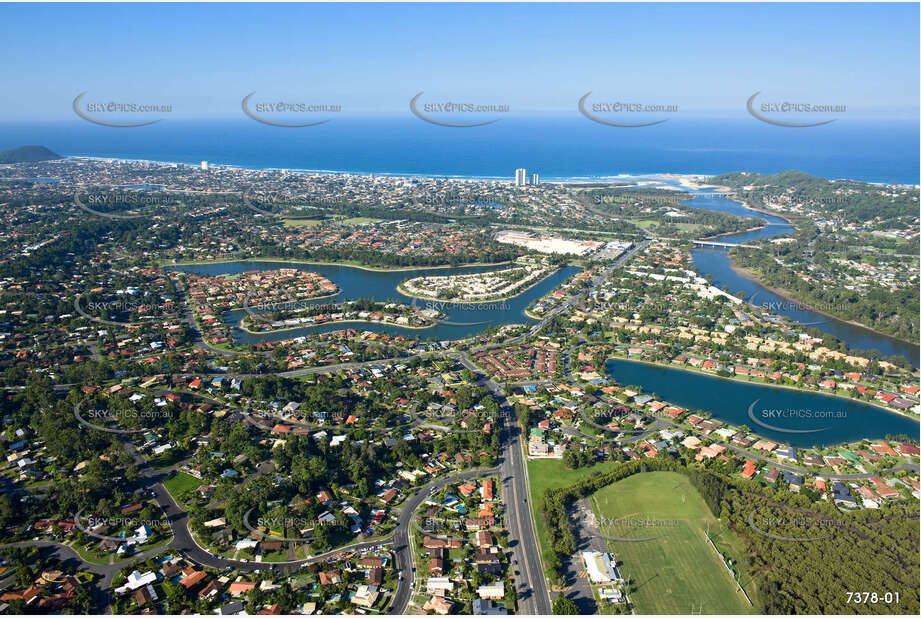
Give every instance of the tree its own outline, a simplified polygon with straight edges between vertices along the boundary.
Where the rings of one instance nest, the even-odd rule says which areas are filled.
[[[579,609],[575,602],[568,598],[562,595],[561,595],[553,601],[552,608],[553,615],[579,615]]]

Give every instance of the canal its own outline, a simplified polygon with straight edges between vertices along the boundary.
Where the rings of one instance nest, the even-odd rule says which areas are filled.
[[[352,328],[424,340],[457,340],[478,334],[490,327],[513,323],[534,323],[523,313],[527,306],[579,271],[579,267],[567,266],[557,271],[513,298],[483,303],[462,303],[415,300],[416,307],[435,308],[446,314],[443,322],[428,328],[420,329],[365,322],[343,322],[292,329],[265,334],[250,333],[238,327],[246,311],[241,309],[224,313],[224,319],[233,328],[235,341],[239,344],[246,344],[290,339],[311,334]],[[414,300],[397,291],[397,284],[406,279],[421,276],[436,276],[484,272],[510,267],[508,265],[492,266],[453,267],[392,271],[371,271],[351,266],[259,261],[236,261],[232,262],[167,266],[168,270],[190,272],[205,276],[241,273],[247,271],[292,268],[319,273],[340,287],[340,292],[335,296],[315,300],[316,304],[335,303],[362,298],[411,304]]]
[[[776,442],[802,448],[832,445],[866,439],[877,439],[899,435],[917,437],[920,425],[914,419],[853,399],[713,376],[694,371],[622,359],[611,359],[606,363],[607,375],[620,384],[638,386],[646,393],[687,409],[709,412],[713,418],[737,426],[745,425],[753,432]]]

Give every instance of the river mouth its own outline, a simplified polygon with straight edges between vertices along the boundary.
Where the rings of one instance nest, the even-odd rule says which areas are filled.
[[[474,336],[492,327],[515,323],[532,324],[536,322],[523,312],[532,301],[543,296],[581,269],[575,266],[566,266],[554,272],[536,284],[514,297],[493,302],[478,303],[446,302],[437,301],[437,308],[445,314],[444,320],[439,324],[426,328],[407,328],[395,325],[370,322],[336,322],[266,333],[251,333],[239,327],[246,311],[242,309],[226,312],[223,317],[232,330],[235,343],[243,345],[286,340],[321,333],[350,329],[403,336],[412,340],[452,341]],[[167,266],[169,270],[187,272],[208,276],[241,273],[247,271],[292,268],[319,273],[337,285],[340,290],[337,295],[315,300],[316,304],[340,303],[344,301],[368,298],[383,302],[392,300],[411,305],[414,299],[399,292],[397,286],[403,280],[415,277],[486,272],[507,268],[508,265],[447,267],[393,271],[372,271],[353,266],[288,262],[252,261],[231,261],[229,262]],[[416,300],[416,305],[426,308],[429,301]]]
[[[745,426],[753,433],[779,443],[801,448],[823,447],[900,435],[916,438],[919,426],[918,420],[843,396],[837,396],[708,375],[697,371],[658,365],[632,360],[615,358],[607,360],[606,367],[609,376],[619,384],[639,386],[645,394],[662,396],[664,400],[692,411],[700,410],[710,413],[713,418],[737,427]]]

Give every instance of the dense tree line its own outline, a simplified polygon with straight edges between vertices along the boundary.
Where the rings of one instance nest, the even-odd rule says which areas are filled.
[[[770,245],[758,249],[732,250],[732,258],[734,262],[757,273],[758,278],[764,285],[785,289],[802,304],[807,307],[812,306],[824,312],[844,320],[854,321],[887,334],[909,341],[917,341],[921,335],[919,331],[919,291],[916,286],[904,287],[894,290],[875,288],[866,292],[859,292],[842,286],[816,285],[797,276],[796,264],[804,262],[801,245],[792,244]],[[778,264],[774,257],[781,257],[786,264]],[[817,263],[822,264],[821,257]]]
[[[765,175],[748,172],[735,172],[708,178],[708,183],[730,187],[742,191],[744,199],[755,207],[763,207],[766,200],[782,195],[791,198],[794,202],[806,204],[812,210],[850,222],[865,222],[879,219],[882,225],[902,217],[918,218],[918,188],[893,190],[878,185],[852,180],[829,180],[794,170],[788,170],[777,174]]]

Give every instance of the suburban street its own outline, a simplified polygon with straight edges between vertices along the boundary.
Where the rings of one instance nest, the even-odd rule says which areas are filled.
[[[392,546],[397,560],[398,583],[388,613],[401,614],[407,611],[417,582],[411,542],[414,513],[434,490],[452,483],[490,474],[499,474],[519,609],[522,614],[550,614],[551,602],[535,528],[529,494],[528,471],[521,429],[503,388],[472,362],[470,355],[482,351],[515,344],[533,337],[558,315],[585,301],[612,272],[649,244],[650,239],[645,238],[610,264],[590,282],[586,289],[557,306],[523,334],[509,339],[460,351],[455,348],[444,350],[429,350],[397,357],[258,374],[186,374],[197,377],[208,375],[245,378],[273,375],[291,377],[400,363],[419,358],[443,359],[455,358],[476,376],[474,383],[490,391],[500,407],[498,425],[501,430],[502,443],[498,466],[490,469],[469,469],[433,480],[410,494],[394,517],[397,525],[392,533],[378,539],[354,543],[306,559],[284,562],[253,562],[219,557],[198,545],[190,532],[188,513],[180,507],[163,484],[173,469],[155,470],[129,441],[124,447],[137,465],[142,487],[148,491],[167,517],[173,538],[166,545],[122,561],[103,565],[83,561],[77,552],[63,544],[44,541],[26,541],[10,545],[48,548],[62,559],[80,561],[84,569],[102,575],[101,587],[106,589],[119,569],[172,548],[196,564],[222,570],[291,572],[305,565],[323,562],[349,552]],[[595,606],[580,577],[581,563],[576,556],[564,564],[568,582],[577,590],[574,599],[585,611]],[[665,427],[688,429],[664,417],[657,416],[649,427],[620,439],[622,443],[638,441]],[[719,443],[742,456],[767,462],[781,470],[806,475],[808,471],[729,444]],[[875,475],[867,474],[823,475],[830,480],[862,480]],[[185,320],[196,334],[198,329],[182,291],[181,294]],[[571,347],[563,356],[566,379],[573,383]],[[241,353],[218,349],[204,343],[198,333],[195,343],[226,356]],[[587,519],[590,507],[583,501],[576,510],[576,519]],[[453,431],[461,431],[413,418],[413,424]],[[579,538],[581,548],[604,549],[591,540]],[[918,465],[902,464],[892,471],[909,470],[918,473]],[[107,609],[108,593],[97,599],[101,609]],[[605,431],[611,430],[583,416],[585,422]],[[222,402],[194,393],[187,393],[218,403]],[[68,385],[57,385],[55,390],[65,390]]]
[[[520,612],[530,614],[550,614],[550,601],[528,500],[529,492],[526,461],[521,441],[520,428],[513,410],[500,386],[485,376],[482,371],[472,363],[465,353],[460,358],[463,365],[478,376],[477,383],[489,389],[499,404],[504,437],[500,468],[503,500],[506,507],[506,524],[513,556]]]

